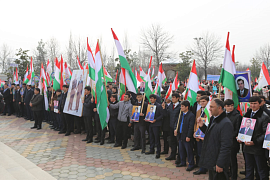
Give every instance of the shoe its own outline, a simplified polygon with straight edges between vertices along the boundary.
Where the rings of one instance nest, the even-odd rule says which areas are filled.
[[[34,121],[34,119],[30,119],[30,121]]]
[[[103,145],[104,143],[104,141],[102,141],[101,140],[100,145]]]
[[[111,137],[107,137],[106,139],[105,137],[105,140],[109,140],[110,138]]]
[[[101,141],[100,140],[96,140],[96,141],[93,142],[95,143],[100,143]]]
[[[194,169],[194,165],[193,167],[189,167],[185,170],[188,171],[192,171]]]
[[[245,175],[246,173],[246,171],[240,171],[240,175],[241,174]]]
[[[168,154],[168,152],[166,151],[164,151],[159,154]]]
[[[176,167],[185,167],[187,165],[184,165],[180,163],[181,164],[177,164]]]
[[[156,154],[156,157],[154,158],[159,159],[160,158],[160,154]]]
[[[55,128],[54,131],[60,131],[60,129],[59,128]]]
[[[8,116],[11,116],[11,114],[8,114]]]
[[[89,141],[87,139],[83,139],[82,141]]]
[[[74,134],[81,134],[81,132],[79,131],[75,131]]]
[[[34,126],[32,127],[30,128],[33,129],[37,128],[38,127]]]
[[[134,148],[136,147],[132,148],[130,151],[140,150],[138,149],[140,148]]]
[[[106,143],[111,144],[115,143],[116,142],[110,140]]]
[[[125,149],[127,146],[128,145],[122,145],[121,149]]]
[[[142,149],[141,154],[144,154],[145,152],[145,150],[143,150]]]
[[[98,140],[100,138],[97,137],[93,140]]]
[[[120,147],[122,145],[118,144],[115,144],[114,147]]]
[[[66,133],[65,136],[69,136],[70,134],[71,133]]]
[[[94,141],[92,140],[88,140],[87,143],[92,143]]]
[[[166,160],[176,160],[175,156],[170,156],[166,158],[164,159]]]
[[[6,116],[6,114],[1,114],[1,116]]]
[[[65,132],[63,131],[61,131],[57,134],[65,134]]]
[[[39,127],[36,129],[39,130],[43,128]]]
[[[195,175],[206,174],[206,172],[203,172],[199,170],[192,173]]]
[[[154,152],[153,152],[149,151],[144,153],[147,155],[152,154],[154,154]]]

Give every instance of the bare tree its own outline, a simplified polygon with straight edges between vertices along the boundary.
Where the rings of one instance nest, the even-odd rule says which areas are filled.
[[[8,58],[10,58],[12,54],[12,50],[11,49],[7,44],[3,44],[0,50],[0,57],[1,65],[0,63],[1,68],[1,72],[3,73],[7,71],[8,69],[7,62]]]
[[[77,60],[77,55],[79,58],[80,62],[82,65],[83,67],[84,63],[87,63],[87,47],[86,38],[85,41],[83,40],[79,37],[78,38],[73,41],[72,40],[73,51],[73,55],[74,55],[73,59]]]
[[[261,48],[257,51],[255,56],[257,60],[258,59],[260,62],[264,62],[268,70],[270,63],[270,45],[268,44],[263,45],[265,46],[259,47]]]
[[[173,41],[173,36],[171,35],[163,29],[160,25],[156,24],[152,24],[147,30],[143,30],[141,36],[141,44],[148,50],[153,54],[156,61],[157,66],[157,68],[161,60],[166,56],[166,52],[167,52],[170,46]]]
[[[46,65],[47,52],[45,48],[45,44],[42,39],[38,42],[38,44],[37,48],[33,50],[34,57],[33,61],[34,59],[34,67],[35,73],[39,74],[38,71],[40,70],[41,64],[44,64],[45,67]]]
[[[72,33],[70,31],[70,35],[68,47],[66,49],[67,53],[66,51],[67,58],[67,62],[68,64],[71,68],[72,69],[78,69],[76,61],[76,56],[74,61],[73,45]]]
[[[46,42],[47,54],[52,66],[52,69],[54,69],[54,60],[55,58],[60,56],[60,47],[58,42],[56,38],[53,37]]]
[[[131,49],[131,48],[128,38],[129,40],[128,35],[128,34],[129,33],[125,32],[123,42],[123,47],[124,49],[122,50],[127,50]]]
[[[208,32],[201,34],[201,37],[197,38],[194,38],[195,41],[191,48],[188,49],[194,54],[194,56],[198,63],[198,65],[200,65],[204,71],[205,80],[207,77],[207,69],[209,65],[213,62],[217,62],[216,61],[223,56],[221,56],[221,52],[222,46],[220,42],[220,38],[213,34]]]

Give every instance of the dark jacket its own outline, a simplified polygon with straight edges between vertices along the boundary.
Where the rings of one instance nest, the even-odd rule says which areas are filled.
[[[156,102],[155,103],[154,105],[156,106],[155,115],[154,119],[156,119],[156,122],[154,123],[150,123],[150,127],[153,126],[162,126],[163,115],[162,113],[163,111],[161,110],[163,110],[160,104]]]
[[[264,149],[262,148],[266,130],[267,126],[267,125],[269,122],[269,116],[264,112],[262,108],[260,108],[255,114],[252,118],[252,119],[256,119],[256,122],[251,140],[255,144],[252,146],[244,146],[244,152],[246,153],[259,155],[264,153]],[[250,117],[252,111],[251,109],[247,111],[244,117]]]
[[[177,126],[178,122],[176,120],[175,124],[174,129],[177,130],[177,139],[182,141],[186,141],[186,137],[190,138],[191,139],[192,139],[194,131],[195,115],[190,111],[189,111],[185,114],[184,119],[183,118],[183,112],[181,113],[179,122],[178,129]],[[183,121],[181,137],[180,136],[180,127],[182,122],[182,118],[183,120]]]
[[[61,105],[62,93],[58,96],[57,95],[58,107],[57,108],[60,113],[61,111],[60,112]]]
[[[195,102],[193,106],[191,108],[192,113],[196,116],[197,110],[198,102]]]
[[[65,104],[67,96],[67,91],[65,94],[64,91],[61,95],[60,106],[60,112],[62,113],[64,109]]]
[[[26,89],[26,95],[24,101],[25,104],[29,105],[30,102],[34,94],[34,91],[31,89]]]
[[[174,129],[175,127],[175,122],[178,121],[180,111],[181,105],[180,101],[179,103],[173,110],[173,103],[170,104],[167,109],[167,113],[166,116],[169,117],[170,121],[169,120],[170,128]]]
[[[224,112],[218,116],[218,117],[214,119],[213,115],[210,119],[210,122],[208,126],[204,125],[200,128],[205,135],[204,142],[202,148],[199,166],[202,167],[212,170],[213,170],[216,165],[221,168],[228,168],[230,164],[230,156],[231,148],[233,144],[233,126],[230,120],[226,117],[226,113]]]
[[[3,90],[3,96],[5,104],[10,104],[12,101],[12,95],[10,94],[10,90],[8,87],[5,92]]]
[[[270,111],[266,106],[266,105],[265,103],[262,107],[263,111],[270,117]]]
[[[227,112],[227,116],[231,121],[234,129],[233,132],[233,144],[232,148],[236,150],[237,152],[239,151],[240,145],[237,141],[236,136],[237,138],[240,127],[242,119],[242,117],[239,112],[235,109],[232,112],[228,113]]]
[[[139,118],[139,122],[134,122],[132,121],[131,123],[139,124],[145,126],[146,124],[146,122],[144,121],[146,114],[147,108],[147,104],[148,103],[144,102],[142,113],[144,114],[144,116],[140,116]],[[140,105],[139,104],[137,100],[136,103],[134,105],[136,106],[142,106],[142,102],[141,101]]]
[[[118,115],[119,108],[115,109],[114,109],[109,106],[110,118],[111,120],[111,118],[116,119],[117,119]],[[119,102],[117,100],[113,103],[112,101],[111,104],[115,104]]]
[[[32,111],[40,111],[44,110],[43,107],[43,95],[39,94],[35,95],[34,94],[30,102],[32,103],[32,108],[31,106]]]
[[[16,90],[15,93],[14,98],[16,103],[17,101],[17,103],[21,102],[21,99],[20,90]]]
[[[170,117],[168,113],[168,106],[169,108],[168,104],[165,104],[165,109],[163,109],[163,115],[162,130],[165,131],[169,131],[170,129]]]
[[[92,94],[88,94],[90,95],[85,95],[85,97],[83,105],[83,116],[92,116],[94,117],[93,107],[94,108],[96,107],[95,103],[95,99],[94,98],[92,103],[91,101],[92,97]]]

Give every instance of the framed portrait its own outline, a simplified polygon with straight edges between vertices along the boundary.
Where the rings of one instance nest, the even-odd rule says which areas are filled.
[[[251,140],[253,133],[256,122],[256,119],[249,118],[243,117],[240,128],[238,135],[238,140],[242,141],[243,142],[248,141],[246,142],[251,141]]]
[[[148,105],[146,114],[145,119],[145,120],[150,121],[150,122],[154,120],[156,107],[155,105]]]
[[[242,73],[237,73],[234,75],[235,79],[236,86],[238,98],[239,98],[239,102],[248,102],[250,97],[252,96],[251,81],[250,76],[250,72],[246,72]]]
[[[263,148],[270,148],[270,123],[268,123],[268,124],[265,135],[263,144]]]
[[[87,72],[84,73],[83,70],[73,70],[72,76],[69,87],[66,101],[63,112],[72,115],[81,117],[82,115],[83,106],[82,101],[84,98],[84,89],[86,84],[87,78]]]
[[[57,100],[54,100],[54,112],[57,113],[59,112],[58,108],[58,104],[59,104]]]
[[[140,113],[141,107],[142,106],[133,106],[132,112],[132,116],[131,116],[130,120],[135,122],[139,122]]]

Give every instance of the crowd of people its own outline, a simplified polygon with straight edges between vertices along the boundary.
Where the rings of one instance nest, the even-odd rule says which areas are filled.
[[[7,83],[1,91],[5,104],[2,115],[9,115],[13,114],[19,117],[23,117],[27,120],[34,121],[34,125],[31,129],[42,130],[42,122],[46,122],[50,124],[50,128],[66,136],[85,133],[86,137],[81,140],[90,143],[99,143],[103,145],[107,139],[107,143],[114,144],[115,147],[127,148],[128,141],[132,139],[134,144],[130,151],[140,150],[143,155],[155,154],[155,158],[160,158],[161,155],[169,154],[166,160],[175,160],[176,167],[187,167],[185,171],[192,171],[197,168],[192,174],[197,175],[209,173],[209,179],[237,179],[238,175],[238,170],[237,155],[241,147],[245,161],[245,171],[239,173],[245,174],[245,179],[269,179],[269,168],[267,161],[269,162],[269,151],[262,148],[267,125],[270,121],[270,112],[266,107],[267,99],[258,92],[255,91],[249,100],[250,104],[249,110],[245,113],[244,117],[256,119],[256,125],[250,142],[242,142],[237,139],[242,118],[239,112],[234,107],[234,101],[230,99],[223,101],[223,96],[218,99],[210,88],[205,87],[205,91],[200,90],[197,93],[196,101],[192,107],[190,103],[182,97],[185,90],[183,83],[169,98],[165,99],[166,92],[168,85],[164,86],[160,96],[152,93],[148,100],[142,92],[143,88],[138,88],[138,94],[126,91],[123,101],[118,101],[118,88],[111,83],[107,83],[108,105],[109,105],[110,117],[107,128],[102,129],[94,98],[92,94],[89,86],[84,87],[85,96],[81,103],[83,103],[83,110],[82,117],[75,116],[63,112],[67,97],[69,85],[64,85],[62,90],[52,91],[52,87],[47,87],[48,91],[47,95],[50,111],[45,110],[44,101],[44,96],[40,94],[40,89],[24,84],[20,87],[19,85],[12,84],[10,88]],[[155,105],[156,108],[153,121],[146,120],[146,113],[148,105]],[[131,119],[133,106],[141,106],[141,110],[139,113],[139,121],[134,121]],[[210,99],[210,95],[212,99],[210,103],[211,118],[209,124],[205,122],[207,115],[204,111]],[[163,140],[163,149],[161,146],[161,137]],[[148,143],[150,146],[148,151],[146,151]],[[55,108],[54,101],[58,102]]]

